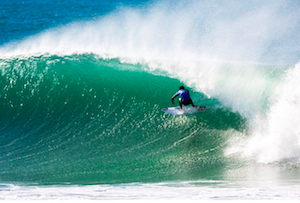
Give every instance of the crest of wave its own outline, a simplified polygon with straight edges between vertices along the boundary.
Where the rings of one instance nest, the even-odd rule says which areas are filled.
[[[0,56],[25,55],[37,55],[46,53],[53,54],[70,54],[93,53],[101,56],[150,60],[154,59],[197,60],[246,60],[255,61],[266,55],[274,42],[280,45],[284,39],[284,44],[294,42],[295,39],[288,41],[291,37],[291,30],[296,29],[298,18],[292,10],[287,14],[286,9],[292,9],[291,5],[285,1],[250,1],[244,2],[234,1],[218,2],[205,0],[203,1],[164,1],[146,6],[142,8],[121,8],[97,20],[81,22],[76,22],[63,26],[47,30],[43,32],[18,42],[10,43],[0,48]]]

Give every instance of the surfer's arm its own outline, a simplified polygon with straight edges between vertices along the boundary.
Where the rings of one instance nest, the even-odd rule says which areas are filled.
[[[174,104],[174,100],[178,95],[179,97],[179,93],[178,92],[176,93],[172,96],[172,104]]]

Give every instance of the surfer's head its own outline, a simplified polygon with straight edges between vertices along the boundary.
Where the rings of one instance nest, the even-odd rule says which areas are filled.
[[[184,86],[179,86],[181,87],[178,89],[182,90],[180,89],[185,89]]]

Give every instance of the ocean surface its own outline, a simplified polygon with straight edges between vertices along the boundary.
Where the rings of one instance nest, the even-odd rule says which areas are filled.
[[[129,0],[0,0],[0,200],[67,200],[71,199],[102,200],[159,200],[182,199],[205,200],[300,200],[300,34],[300,3],[295,0],[261,1],[167,0],[149,1]],[[160,110],[170,106],[171,98],[182,84],[188,89],[195,104],[207,106],[207,110],[197,114],[176,116],[167,114]]]

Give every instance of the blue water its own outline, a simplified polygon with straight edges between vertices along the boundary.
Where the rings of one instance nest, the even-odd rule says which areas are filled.
[[[300,27],[299,3],[295,1],[225,1],[103,1],[10,1],[2,0],[0,4],[0,131],[0,188],[3,199],[44,199],[69,199],[81,197],[88,199],[144,199],[177,198],[171,195],[175,192],[186,198],[202,199],[288,199],[287,191],[294,192],[291,199],[297,199],[296,193],[299,186],[300,130],[298,126],[300,119],[299,58],[300,48],[298,31]],[[207,106],[208,110],[194,115],[180,116],[168,115],[160,110],[170,105],[172,96],[182,84],[188,89],[195,104]],[[249,188],[240,196],[234,194],[245,187]],[[157,196],[144,195],[145,187]],[[200,189],[207,191],[206,195],[199,193]],[[255,190],[266,191],[258,194]],[[75,192],[71,196],[69,190]]]
[[[30,0],[26,1],[15,0],[11,1],[1,1],[1,17],[0,21],[1,29],[0,33],[1,39],[0,43],[3,44],[12,41],[22,39],[40,32],[47,29],[65,25],[72,22],[77,21],[92,20],[100,17],[120,7],[127,6],[137,7],[148,2],[146,1],[120,1],[116,0],[108,1],[50,1],[32,1]]]

